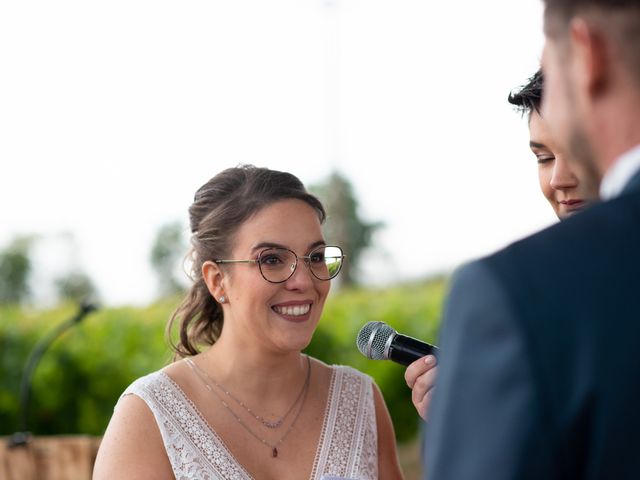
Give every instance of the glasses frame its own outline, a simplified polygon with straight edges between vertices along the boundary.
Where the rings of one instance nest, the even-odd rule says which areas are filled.
[[[346,257],[342,248],[336,245],[321,245],[314,248],[306,255],[302,256],[298,255],[290,249],[283,247],[269,247],[260,251],[256,259],[246,260],[235,260],[217,259],[212,261],[217,264],[254,263],[258,265],[262,277],[269,283],[278,284],[288,281],[294,274],[296,272],[299,260],[303,260],[309,270],[314,277],[321,281],[329,281],[336,277],[340,272],[342,268],[343,262]],[[295,257],[295,261],[290,268],[290,274],[286,279],[279,281],[274,281],[267,278],[262,270],[261,258],[264,253],[272,250],[282,250],[290,252]],[[311,258],[312,254],[318,250],[329,248],[338,248],[341,254],[339,257],[335,256],[331,258],[340,258],[341,262],[337,271],[330,277],[326,279],[321,278],[316,275],[310,265]]]

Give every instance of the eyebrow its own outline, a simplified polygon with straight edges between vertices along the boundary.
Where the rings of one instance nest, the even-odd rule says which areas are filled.
[[[291,250],[286,246],[278,243],[272,242],[261,242],[252,248],[252,253],[258,250],[262,250],[266,248],[279,248]],[[326,244],[325,240],[319,240],[312,243],[309,247],[309,251],[315,248]]]
[[[530,141],[529,143],[530,147],[535,148],[541,148],[548,149],[548,147],[547,146],[543,144],[538,142]]]

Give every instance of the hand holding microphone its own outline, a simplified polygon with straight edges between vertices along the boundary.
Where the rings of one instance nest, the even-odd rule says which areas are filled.
[[[365,324],[358,333],[357,344],[359,351],[369,359],[381,360],[386,359],[407,366],[404,377],[407,384],[412,391],[412,401],[420,416],[426,420],[437,372],[437,362],[438,348],[434,346],[411,337],[399,334],[387,324],[378,321]]]

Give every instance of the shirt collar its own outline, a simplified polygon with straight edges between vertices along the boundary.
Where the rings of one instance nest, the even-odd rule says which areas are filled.
[[[620,195],[629,181],[640,169],[640,144],[633,148],[622,155],[617,160],[608,170],[602,180],[600,187],[600,196],[602,200],[608,200],[616,197]]]

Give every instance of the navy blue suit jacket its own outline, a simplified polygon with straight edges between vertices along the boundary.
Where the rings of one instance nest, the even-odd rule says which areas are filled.
[[[455,275],[444,313],[439,371],[426,430],[425,455],[425,477],[430,480],[579,479],[640,479],[640,174],[635,175],[620,197],[597,205],[535,235],[514,244],[496,254],[463,267]]]

